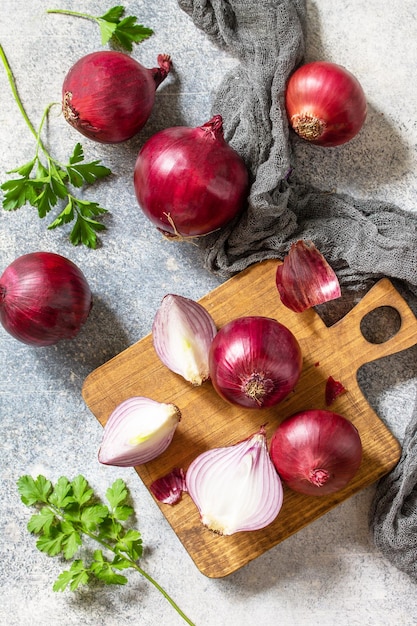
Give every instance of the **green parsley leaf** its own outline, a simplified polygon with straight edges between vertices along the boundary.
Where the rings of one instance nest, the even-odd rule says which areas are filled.
[[[125,10],[125,7],[121,5],[116,5],[108,10],[104,15],[103,15],[98,18],[111,23],[119,23],[119,22],[123,15]]]
[[[98,160],[84,163],[84,153],[81,145],[77,143],[67,163],[61,163],[54,158],[41,139],[42,128],[54,103],[50,104],[45,108],[39,128],[37,131],[29,119],[19,96],[11,69],[1,45],[0,46],[0,57],[6,70],[13,95],[26,123],[36,140],[36,151],[33,159],[7,172],[10,176],[19,175],[1,183],[0,188],[3,192],[3,209],[9,211],[16,210],[28,204],[37,209],[39,217],[43,218],[63,201],[65,201],[64,208],[52,222],[48,229],[53,229],[67,224],[75,219],[76,223],[69,237],[70,241],[75,245],[83,244],[91,248],[97,248],[97,233],[105,229],[103,223],[90,219],[108,212],[95,202],[77,198],[74,194],[72,188],[82,188],[110,175],[111,171]]]
[[[130,52],[133,50],[133,43],[137,44],[149,38],[153,34],[153,30],[135,22],[137,17],[129,16],[120,21],[113,33],[112,38],[113,41],[126,50]]]
[[[88,583],[89,577],[88,571],[85,567],[82,560],[75,560],[71,565],[70,569],[62,572],[53,586],[53,591],[64,591],[69,585],[71,592],[77,589],[79,585]]]
[[[62,533],[58,527],[51,527],[50,531],[46,534],[42,534],[37,541],[36,545],[39,550],[46,553],[51,556],[54,556],[60,553],[62,549],[62,543],[65,537],[64,533]]]
[[[29,475],[25,475],[20,477],[17,484],[19,493],[22,501],[25,505],[30,506],[36,504],[48,502],[48,498],[52,490],[52,486],[51,482],[41,475],[34,479]]]
[[[100,524],[109,514],[108,508],[104,505],[96,504],[98,505],[92,505],[84,508],[81,513],[81,522],[84,527],[89,530],[94,530],[98,524]]]
[[[58,508],[64,508],[68,506],[68,504],[74,502],[71,493],[71,485],[66,477],[60,477],[57,482],[49,498],[49,502]]]
[[[38,514],[33,515],[30,519],[27,525],[29,531],[34,534],[39,534],[42,532],[49,533],[52,525],[55,520],[55,515],[53,511],[46,507],[43,507]]]
[[[120,505],[125,503],[127,499],[128,495],[127,489],[125,484],[122,479],[118,479],[106,490],[106,497],[110,504],[113,510]]]
[[[71,483],[72,490],[74,499],[81,507],[91,501],[94,492],[89,486],[86,480],[82,475],[78,475]]]
[[[124,480],[118,479],[105,492],[111,508],[102,503],[83,476],[79,475],[71,481],[64,476],[60,477],[54,485],[42,475],[34,479],[27,474],[17,480],[17,487],[23,503],[27,506],[35,506],[37,511],[30,519],[27,526],[29,531],[38,536],[36,543],[37,548],[51,557],[58,555],[69,561],[73,559],[69,569],[62,572],[52,586],[54,591],[75,590],[95,579],[107,585],[125,585],[129,580],[118,572],[122,570],[134,569],[148,580],[167,600],[188,625],[195,626],[162,587],[147,573],[141,568],[137,561],[142,555],[143,549],[141,535],[138,530],[126,527],[120,522],[126,520],[134,510],[126,504],[129,494]],[[84,560],[74,558],[81,546],[85,555]],[[90,542],[100,547],[93,550],[89,549]]]
[[[85,13],[70,10],[54,9],[47,10],[47,13],[51,13],[69,15],[87,19],[96,22],[99,26],[101,38],[101,42],[103,46],[110,42],[127,51],[131,52],[133,48],[133,43],[137,44],[147,39],[155,32],[149,28],[137,23],[137,18],[134,16],[123,17],[126,8],[122,5],[116,5],[99,17]]]
[[[69,560],[75,555],[79,548],[82,544],[82,540],[81,536],[77,531],[73,530],[71,533],[67,534],[65,539],[63,542],[63,554],[65,559]]]

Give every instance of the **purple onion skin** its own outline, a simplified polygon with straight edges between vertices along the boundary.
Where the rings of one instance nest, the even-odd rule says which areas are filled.
[[[46,252],[34,252],[19,257],[8,266],[0,278],[0,321],[7,332],[19,341],[34,346],[45,346],[52,345],[63,339],[71,339],[76,336],[88,317],[92,306],[92,295],[86,279],[81,271],[73,262],[58,254]]]
[[[71,67],[64,80],[62,91],[62,106],[65,120],[85,136],[100,143],[118,143],[128,140],[138,133],[146,123],[154,107],[156,89],[168,74],[171,68],[171,61],[169,55],[158,55],[158,68],[149,69],[144,67],[137,61],[125,53],[107,50],[90,53],[81,58]]]
[[[302,366],[302,355],[300,347],[296,339],[289,329],[274,319],[260,316],[249,316],[234,319],[219,330],[211,345],[209,358],[210,376],[213,385],[218,394],[232,404],[248,408],[267,408],[279,403],[293,391],[300,377]],[[252,382],[262,390],[255,396],[248,392],[247,382],[253,388]]]
[[[177,238],[196,237],[207,234],[222,227],[236,217],[244,207],[248,190],[248,172],[242,158],[224,141],[221,116],[217,115],[204,125],[196,128],[182,127],[174,127],[162,130],[154,135],[144,144],[137,158],[134,174],[134,187],[139,206],[152,223],[167,237]]]
[[[273,463],[282,480],[293,490],[306,495],[321,496],[332,494],[344,488],[352,479],[359,469],[362,458],[362,446],[359,433],[354,424],[339,414],[325,410],[313,409],[300,412],[284,420],[272,436],[270,446],[270,455]]]

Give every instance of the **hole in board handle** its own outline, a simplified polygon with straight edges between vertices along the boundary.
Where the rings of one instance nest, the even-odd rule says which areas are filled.
[[[401,326],[401,317],[399,313],[394,307],[388,306],[380,306],[367,313],[362,319],[360,325],[361,332],[366,341],[373,344],[380,344],[384,343],[396,335]]]

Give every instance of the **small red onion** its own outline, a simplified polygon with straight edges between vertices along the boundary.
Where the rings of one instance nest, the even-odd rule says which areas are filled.
[[[360,436],[355,426],[344,417],[331,411],[314,409],[300,412],[284,420],[277,429],[272,437],[270,447],[270,455],[276,469],[283,481],[293,490],[308,495],[320,496],[334,493],[344,488],[352,479],[359,469],[362,458],[362,446]]]
[[[45,346],[52,345],[63,339],[70,339],[76,336],[88,317],[92,306],[92,295],[86,279],[81,271],[73,262],[58,254],[47,252],[34,252],[19,257],[8,266],[0,278],[0,320],[5,330],[21,342],[35,346]]]
[[[159,68],[147,69],[132,57],[121,52],[107,50],[90,53],[77,61],[70,69],[64,80],[62,91],[62,106],[65,119],[82,134],[95,141],[106,143],[116,143],[128,140],[140,131],[147,121],[154,105],[156,89],[167,76],[172,66],[169,55],[159,55],[157,59]]]
[[[340,284],[335,273],[329,264],[313,243],[300,240],[292,245],[282,264],[278,265],[276,273],[276,284],[282,303],[288,308],[296,312],[301,312],[312,307],[337,298],[341,296]]]
[[[211,343],[217,331],[216,325],[207,310],[199,303],[185,297],[173,294],[166,294],[163,299],[160,306],[155,315],[152,327],[152,335],[154,348],[161,361],[172,371],[180,375],[187,381],[199,387],[209,377],[209,371],[208,356]]]
[[[210,377],[213,385],[218,394],[230,403],[247,408],[266,408],[281,402],[295,387],[300,376],[302,365],[302,356],[300,346],[291,331],[285,326],[274,319],[260,316],[247,316],[234,319],[220,329],[212,342],[209,355]]]
[[[242,158],[225,142],[223,134],[222,117],[216,114],[210,121],[197,128],[175,127],[162,130],[151,137],[143,146],[137,158],[134,174],[134,184],[137,200],[143,212],[166,237],[179,239],[204,235],[220,228],[233,219],[243,209],[248,189],[248,173]]]
[[[105,425],[102,442],[98,454],[99,463],[124,467],[130,467],[142,464],[154,459],[167,449],[171,442],[181,417],[180,411],[176,405],[172,404],[161,403],[149,398],[140,396],[129,398],[122,402],[114,409]]]
[[[361,129],[366,118],[367,108],[367,103],[365,95],[359,81],[348,70],[337,64],[321,61],[317,61],[300,66],[291,76],[286,87],[286,107],[290,125],[301,138],[321,146],[336,146],[350,141]]]
[[[264,426],[261,430],[243,441],[231,446],[208,450],[197,457],[190,465],[186,473],[186,484],[188,492],[199,511],[202,524],[214,532],[223,535],[230,535],[237,532],[258,530],[273,522],[282,507],[283,491],[281,481],[269,457]]]

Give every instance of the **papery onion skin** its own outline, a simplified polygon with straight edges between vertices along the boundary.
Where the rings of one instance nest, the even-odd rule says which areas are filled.
[[[92,294],[85,276],[75,263],[60,255],[49,252],[33,252],[18,257],[5,269],[0,279],[0,321],[7,332],[21,342],[38,348],[55,344],[61,340],[74,338],[88,318],[92,305]]]
[[[166,294],[162,300],[161,304],[154,317],[152,328],[153,345],[158,356],[165,366],[175,373],[179,374],[187,381],[196,386],[200,385],[209,378],[209,366],[208,362],[211,343],[217,332],[217,328],[213,319],[206,309],[199,303],[191,299],[175,294]]]
[[[322,254],[311,241],[300,240],[291,245],[289,252],[285,257],[282,263],[277,266],[276,277],[276,284],[282,303],[288,308],[295,312],[300,312],[318,305],[340,297],[342,292],[336,274]]]
[[[99,463],[123,467],[132,467],[146,463],[160,456],[170,445],[181,417],[181,412],[176,405],[168,403],[161,403],[149,398],[141,396],[135,396],[122,401],[113,411],[105,424],[102,442],[98,454]]]
[[[186,484],[188,492],[199,511],[202,524],[215,533],[222,535],[231,535],[237,532],[258,530],[272,523],[281,509],[283,500],[283,490],[281,481],[269,457],[264,426],[259,432],[232,446],[208,450],[197,457],[190,465],[186,473]]]
[[[222,227],[236,217],[244,207],[248,190],[248,172],[243,160],[237,152],[225,142],[223,134],[222,117],[216,114],[211,120],[197,128],[179,126],[165,129],[152,136],[143,146],[138,155],[134,172],[134,187],[138,203],[143,212],[164,236],[173,239],[193,238],[207,234]]]
[[[332,494],[341,490],[352,480],[361,465],[362,455],[362,446],[359,433],[354,424],[339,414],[326,410],[311,409],[297,413],[285,419],[273,434],[270,445],[270,455],[273,463],[282,480],[293,490],[306,495],[321,496]]]
[[[300,377],[302,366],[302,352],[297,340],[291,331],[277,320],[261,316],[244,316],[230,321],[219,330],[212,343],[209,356],[210,376],[214,388],[221,397],[232,404],[247,408],[260,409],[273,406],[284,400],[294,389]]]
[[[157,55],[158,68],[147,69],[132,57],[122,52],[106,50],[91,53],[82,57],[71,67],[64,80],[62,91],[62,108],[66,121],[82,134],[90,139],[103,143],[118,143],[128,140],[138,133],[146,123],[154,106],[156,89],[169,73],[172,63],[169,55]]]
[[[344,67],[333,63],[321,61],[315,61],[301,66],[291,75],[287,84],[285,97],[287,114],[291,126],[300,137],[314,144],[326,147],[338,146],[349,141],[359,133],[365,121],[367,112],[367,101],[362,87],[356,77]]]
[[[329,376],[326,382],[325,391],[325,402],[326,406],[330,406],[336,399],[338,397],[343,394],[347,391],[343,384],[339,381],[335,380],[332,376]]]

